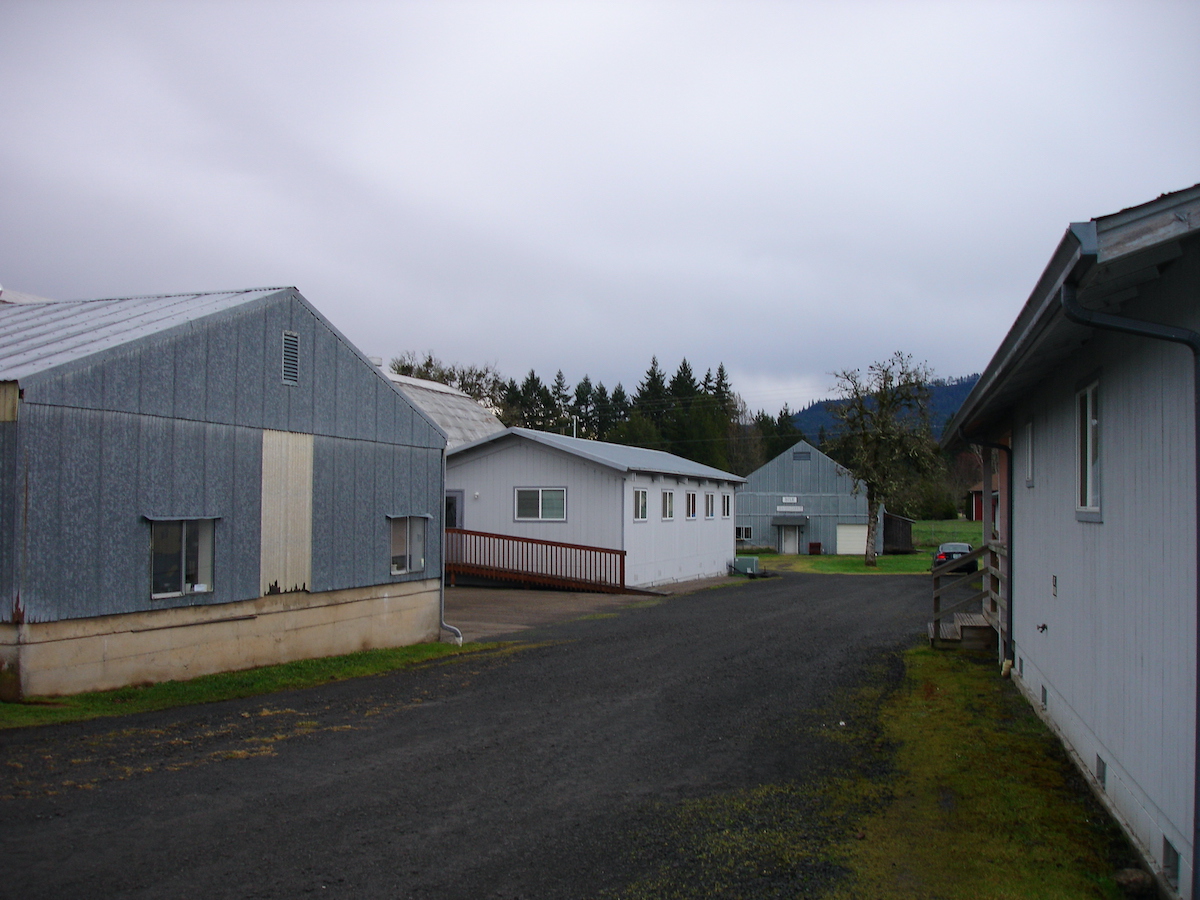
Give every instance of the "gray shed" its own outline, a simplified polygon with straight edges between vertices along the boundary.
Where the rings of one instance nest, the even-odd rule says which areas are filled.
[[[0,302],[0,685],[9,695],[73,692],[436,638],[438,633],[444,437],[441,431],[294,289],[282,288],[85,301]]]
[[[848,553],[861,553],[864,546],[868,513],[865,492],[854,493],[855,482],[847,470],[807,442],[801,441],[749,475],[737,495],[737,538],[739,547],[771,547],[782,553]],[[880,533],[877,550],[883,547]]]

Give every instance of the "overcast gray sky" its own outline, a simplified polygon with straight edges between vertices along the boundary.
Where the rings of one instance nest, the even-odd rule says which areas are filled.
[[[751,408],[798,407],[827,394],[833,370],[866,365],[900,348],[949,377],[983,369],[1070,222],[1103,215],[1200,182],[1200,2],[1150,2],[522,3],[2,2],[0,15],[0,285],[60,300],[293,284],[364,352],[383,357],[430,349],[449,362],[491,362],[518,380],[527,370],[636,386],[654,353],[670,373],[685,355],[699,373],[723,360]]]

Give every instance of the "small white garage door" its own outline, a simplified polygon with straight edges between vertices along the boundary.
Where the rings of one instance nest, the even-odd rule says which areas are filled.
[[[836,553],[840,555],[864,555],[866,550],[867,532],[868,526],[864,524],[837,524],[837,544]]]

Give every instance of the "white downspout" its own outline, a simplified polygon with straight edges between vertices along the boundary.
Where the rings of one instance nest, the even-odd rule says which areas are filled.
[[[446,451],[444,446],[441,451],[441,507],[442,515],[439,519],[441,526],[439,530],[441,550],[440,554],[441,570],[439,580],[439,612],[440,628],[453,633],[453,643],[458,646],[463,646],[463,636],[460,630],[446,623],[445,618],[445,574],[446,570],[445,503],[446,465]]]

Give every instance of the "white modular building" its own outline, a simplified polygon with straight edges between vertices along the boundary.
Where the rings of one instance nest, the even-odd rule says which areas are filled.
[[[536,541],[613,550],[624,554],[624,585],[642,587],[725,574],[735,555],[736,488],[744,478],[661,451],[581,439],[520,428],[510,428],[447,452],[446,494],[458,498],[463,529]]]

